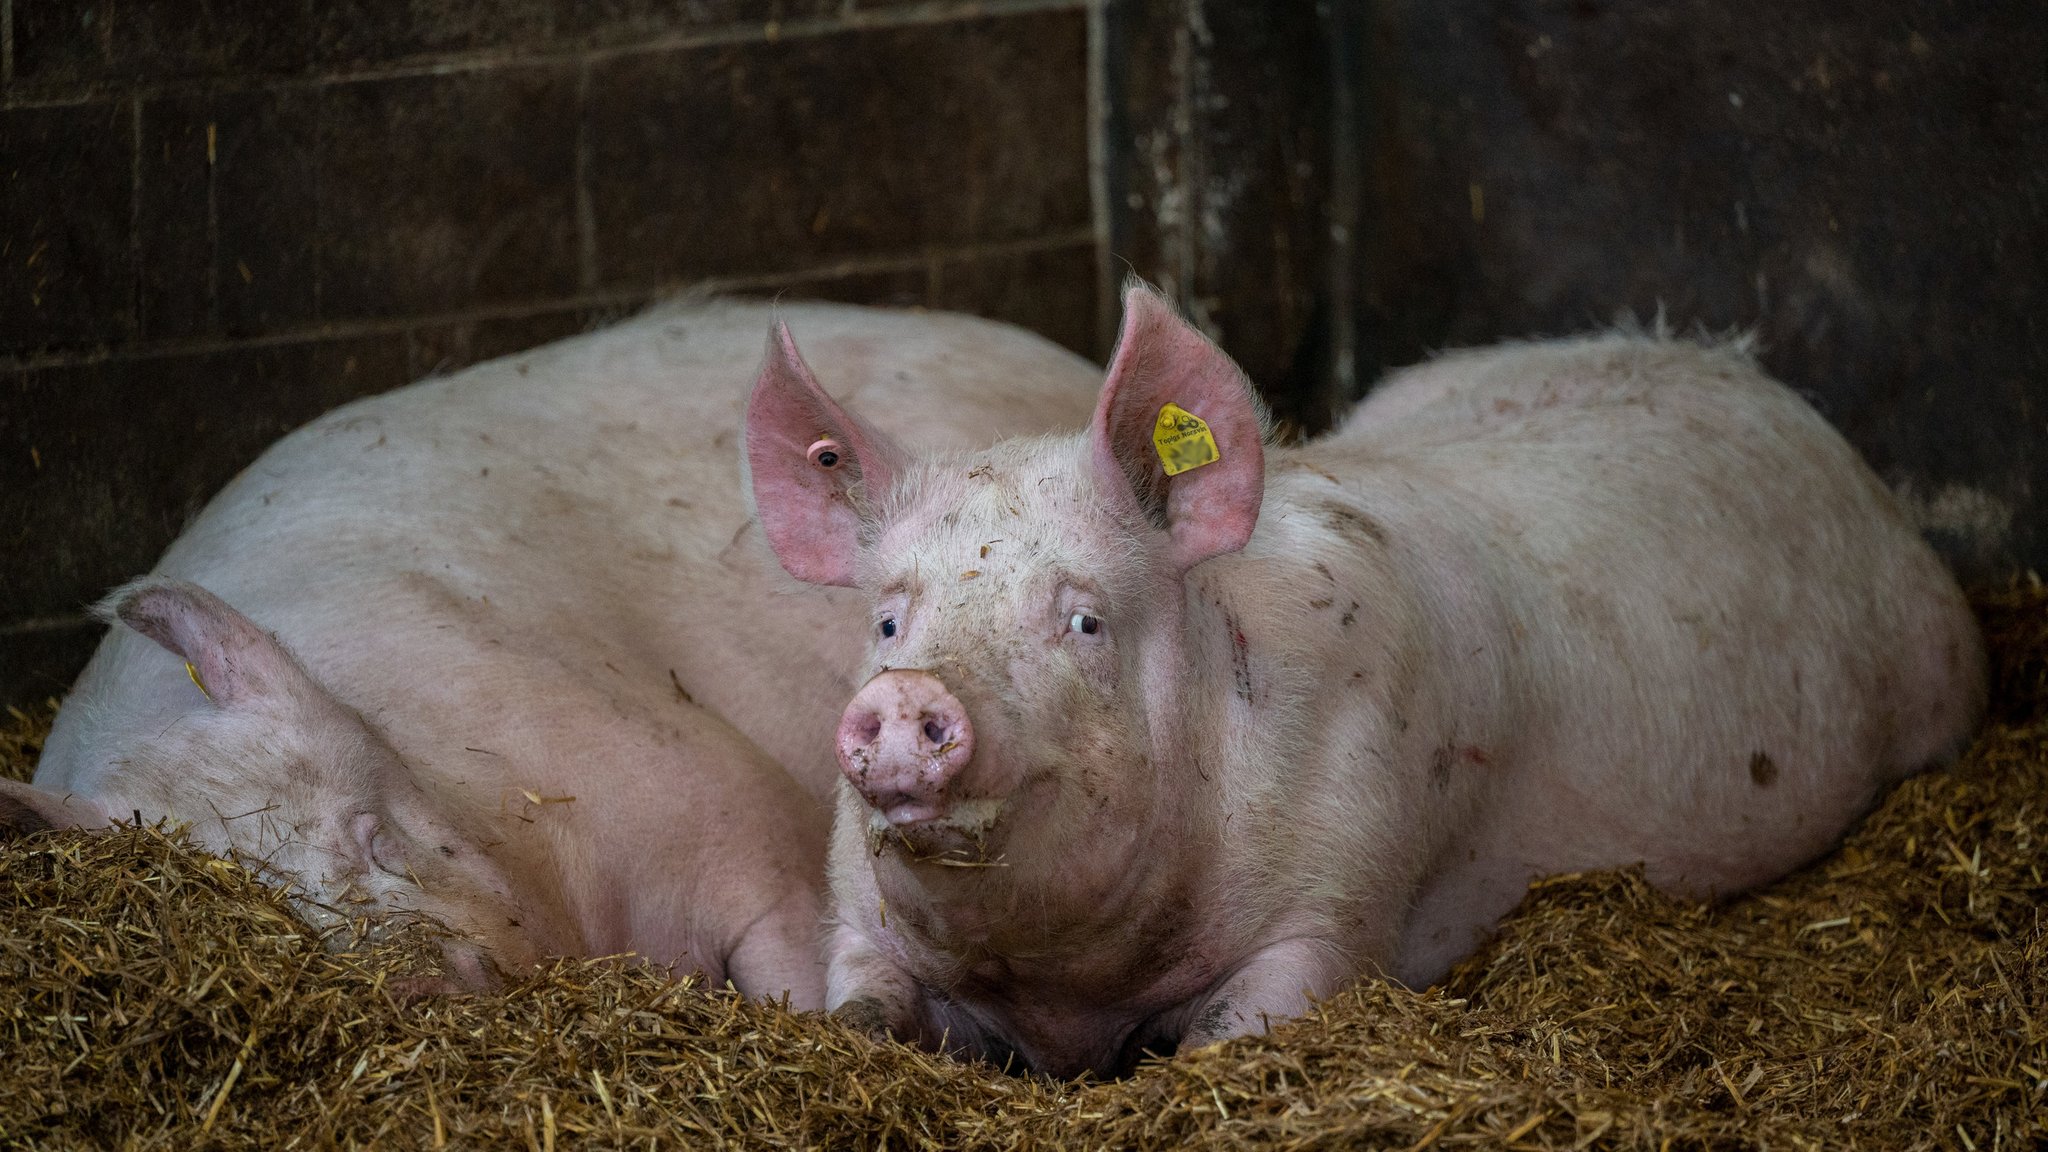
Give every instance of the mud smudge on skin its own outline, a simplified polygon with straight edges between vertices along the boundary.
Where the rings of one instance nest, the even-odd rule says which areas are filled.
[[[1247,704],[1252,702],[1252,680],[1249,662],[1249,651],[1248,640],[1237,618],[1226,610],[1224,620],[1231,639],[1231,656],[1234,681],[1237,693]]]
[[[1230,1021],[1234,1006],[1227,1000],[1220,998],[1208,1004],[1195,1024],[1194,1030],[1198,1035],[1213,1036],[1220,1034]]]
[[[1340,503],[1330,502],[1322,505],[1322,514],[1331,529],[1341,535],[1363,536],[1382,546],[1387,545],[1389,537],[1385,529],[1372,517]]]

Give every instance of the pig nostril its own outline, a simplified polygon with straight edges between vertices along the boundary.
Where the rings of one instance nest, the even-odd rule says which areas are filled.
[[[870,714],[859,719],[854,729],[856,743],[864,745],[873,743],[879,736],[882,725],[882,721],[880,715]]]
[[[939,746],[945,744],[946,728],[935,719],[926,718],[923,725],[923,733],[927,741],[934,746]]]

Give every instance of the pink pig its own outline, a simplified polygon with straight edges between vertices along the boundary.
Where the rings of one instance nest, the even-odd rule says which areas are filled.
[[[774,342],[748,409],[746,451],[760,520],[782,566],[802,581],[859,587],[872,602],[872,657],[836,733],[842,787],[831,850],[830,1006],[875,1030],[1062,1075],[1123,1070],[1140,1056],[1258,1031],[1373,970],[1421,986],[1474,948],[1538,875],[1643,863],[1656,885],[1691,897],[1723,896],[1778,876],[1826,851],[1892,782],[1957,751],[1985,698],[1982,644],[1958,587],[1869,470],[1817,414],[1735,348],[1619,334],[1453,354],[1395,375],[1331,435],[1297,448],[1268,446],[1261,410],[1232,362],[1142,285],[1126,292],[1123,331],[1086,433],[1007,441],[981,451],[910,454],[827,396],[784,335]],[[828,461],[806,453],[821,438],[839,447]]]
[[[479,987],[548,956],[628,953],[810,1008],[824,1000],[823,877],[831,790],[838,778],[831,726],[856,683],[866,616],[852,594],[791,586],[760,539],[733,455],[771,315],[801,323],[833,360],[836,384],[903,415],[901,433],[937,447],[986,443],[999,427],[1074,427],[1086,418],[1098,375],[1085,361],[1023,331],[970,318],[831,306],[713,302],[662,308],[628,323],[363,401],[328,414],[278,443],[220,494],[145,579],[113,593],[103,610],[116,625],[63,706],[32,787],[0,780],[0,830],[166,819],[188,825],[197,842],[263,866],[319,927],[353,916],[428,916],[456,930],[445,945],[455,986]],[[962,387],[981,397],[929,412],[929,397]]]

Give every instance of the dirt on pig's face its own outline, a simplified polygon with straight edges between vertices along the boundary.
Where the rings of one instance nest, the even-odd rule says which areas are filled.
[[[1166,686],[1148,682],[1147,656],[1162,631],[1178,628],[1179,585],[1150,562],[1144,539],[1117,518],[1095,491],[1080,441],[1051,439],[1010,442],[977,454],[926,461],[899,482],[861,555],[858,579],[874,598],[871,676],[911,669],[934,676],[964,711],[973,755],[946,784],[942,818],[906,824],[869,809],[870,848],[941,867],[1015,866],[1021,854],[1073,851],[1076,840],[1127,825],[1146,810],[1152,790],[1149,750],[1154,713],[1146,704]]]

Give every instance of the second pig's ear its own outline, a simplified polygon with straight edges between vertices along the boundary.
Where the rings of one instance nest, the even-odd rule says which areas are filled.
[[[838,405],[820,386],[801,357],[785,326],[778,321],[771,330],[765,358],[747,407],[744,456],[752,498],[768,542],[784,569],[797,579],[816,584],[853,586],[861,525],[902,468],[902,453],[889,439]]]
[[[0,779],[0,838],[31,834],[45,830],[75,828],[100,829],[111,823],[109,815],[97,801],[73,794],[60,794],[16,781]]]
[[[191,582],[150,576],[117,589],[96,607],[96,612],[109,621],[127,625],[185,661],[193,685],[217,706],[229,708],[280,704],[314,686],[306,673],[274,637],[203,587]]]
[[[1135,280],[1125,292],[1123,325],[1090,431],[1097,481],[1170,536],[1169,559],[1182,572],[1213,556],[1242,549],[1252,536],[1263,498],[1263,413],[1246,379],[1231,359],[1177,313],[1169,303],[1148,286]]]

